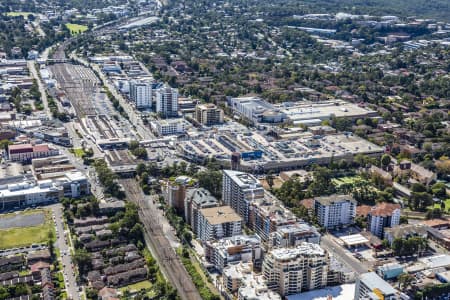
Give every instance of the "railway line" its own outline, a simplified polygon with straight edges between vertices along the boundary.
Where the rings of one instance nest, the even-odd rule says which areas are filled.
[[[202,299],[192,280],[172,247],[168,239],[165,235],[162,226],[159,221],[157,207],[152,203],[145,201],[145,197],[135,179],[122,179],[121,183],[127,195],[129,200],[135,203],[139,206],[139,212],[140,218],[143,223],[146,230],[146,237],[149,241],[149,244],[156,259],[163,273],[174,287],[176,288],[182,300],[195,300]]]

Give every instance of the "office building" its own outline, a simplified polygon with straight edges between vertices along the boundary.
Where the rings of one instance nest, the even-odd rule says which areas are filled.
[[[382,239],[384,238],[384,228],[399,225],[400,221],[401,210],[401,206],[399,204],[389,203],[384,202],[380,203],[373,207],[371,209],[368,213],[367,218],[368,230],[373,234]]]
[[[265,256],[262,268],[262,273],[270,289],[278,292],[281,296],[285,296],[299,293],[304,291],[322,288],[327,285],[327,279],[329,264],[329,258],[328,253],[317,244],[307,243],[303,243],[293,248],[278,248],[269,251]]]
[[[256,235],[238,235],[236,236],[224,238],[217,241],[213,241],[205,243],[205,257],[207,261],[214,265],[217,270],[222,273],[223,269],[230,264],[241,262],[247,263],[251,262],[256,269],[260,269],[262,261],[263,251],[261,247],[261,239]]]
[[[165,117],[174,117],[178,115],[178,90],[168,87],[164,87],[156,90],[156,112],[160,114]]]
[[[197,227],[199,216],[200,210],[205,208],[209,208],[219,206],[219,201],[207,190],[203,188],[190,188],[186,191],[185,204],[184,202],[185,207],[184,211],[185,215],[185,219],[186,223],[190,225],[193,232],[197,232]]]
[[[199,218],[197,226],[197,232],[195,232],[198,238],[203,242],[220,239],[225,237],[229,237],[242,234],[242,220],[240,216],[236,214],[232,208],[228,206],[221,206],[219,207],[206,208],[200,210]]]
[[[320,225],[326,228],[334,228],[340,226],[344,226],[349,225],[354,223],[354,219],[356,215],[356,207],[357,203],[352,196],[348,195],[330,195],[332,196],[318,197],[314,199],[314,209]]]
[[[283,122],[286,118],[285,113],[281,112],[271,104],[266,101],[256,97],[241,97],[237,98],[230,98],[229,103],[230,107],[239,115],[254,123],[279,123]]]
[[[222,109],[217,108],[216,105],[212,104],[198,104],[196,107],[195,113],[195,117],[196,121],[204,125],[209,126],[211,125],[223,123],[224,114]]]
[[[222,200],[225,204],[231,206],[242,218],[246,225],[249,221],[249,208],[251,203],[260,198],[264,198],[264,190],[261,184],[254,176],[247,173],[229,170],[223,170],[223,181]]]
[[[150,82],[136,81],[135,80],[130,82],[130,97],[133,102],[138,109],[144,109],[151,108],[152,106],[152,83]]]
[[[375,299],[392,300],[398,300],[398,292],[388,283],[380,277],[374,272],[364,273],[365,274],[360,275],[356,282],[355,295],[354,299],[357,300]]]

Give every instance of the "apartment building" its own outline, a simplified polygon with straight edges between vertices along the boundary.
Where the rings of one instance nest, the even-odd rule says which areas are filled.
[[[291,211],[285,208],[279,200],[267,193],[266,193],[263,198],[256,199],[250,203],[248,227],[260,236],[264,241],[268,241],[269,236],[272,232],[276,231],[278,227],[296,223],[297,219]]]
[[[138,109],[144,109],[151,108],[152,106],[152,83],[150,82],[138,81],[134,80],[130,82],[130,97],[133,102]]]
[[[296,294],[301,292],[325,287],[327,284],[327,279],[329,264],[329,258],[328,253],[317,244],[307,243],[303,243],[293,248],[278,248],[269,251],[265,256],[262,267],[262,273],[269,289],[276,291],[283,297],[289,295]]]
[[[229,295],[229,299],[236,298],[239,300],[252,300],[256,299],[261,300],[281,300],[280,295],[268,289],[263,277],[252,272],[252,263],[239,263],[237,264],[233,264],[229,266],[224,270],[222,278],[224,287],[228,293],[234,296]]]
[[[8,148],[8,156],[10,160],[16,162],[29,163],[32,159],[45,157],[54,156],[59,154],[59,150],[50,148],[49,145],[45,144],[34,145],[28,144],[17,144],[15,145],[10,145]]]
[[[229,237],[242,234],[242,219],[231,207],[227,206],[221,206],[219,207],[206,208],[200,210],[199,218],[197,226],[197,232],[195,232],[198,238],[203,242],[220,239],[225,237]]]
[[[196,107],[195,114],[195,118],[197,122],[206,126],[223,123],[224,114],[223,110],[216,107],[216,105],[212,104],[198,104]]]
[[[187,176],[177,176],[179,177],[169,179],[163,187],[163,194],[168,205],[174,208],[178,214],[184,214],[186,193],[187,188],[194,185],[195,181],[191,178]]]
[[[332,196],[318,197],[314,198],[314,209],[320,225],[326,228],[334,228],[340,226],[344,226],[348,225],[353,224],[356,213],[356,207],[357,203],[351,195],[330,195]]]
[[[368,230],[373,234],[382,239],[384,238],[384,229],[387,227],[392,227],[400,224],[401,208],[400,204],[388,203],[384,202],[380,203],[373,207],[371,209],[368,213],[367,218]]]
[[[173,88],[168,87],[164,87],[156,90],[156,112],[160,114],[165,117],[173,117],[178,115],[178,90]]]
[[[357,278],[355,290],[355,295],[354,300],[376,299],[393,300],[398,300],[398,292],[388,283],[380,277],[374,272],[369,272],[361,275]]]
[[[214,265],[217,270],[221,273],[225,267],[231,264],[240,262],[251,263],[257,269],[261,268],[263,253],[261,246],[261,239],[256,235],[238,235],[236,236],[224,238],[217,241],[207,242],[205,245],[205,257],[207,261]]]
[[[151,122],[152,128],[155,133],[159,136],[171,135],[182,134],[185,132],[185,123],[184,119],[180,118],[175,118],[177,119],[158,120],[158,121]]]
[[[223,170],[223,178],[222,201],[227,205],[231,206],[242,218],[245,224],[249,224],[249,212],[250,204],[256,200],[264,197],[264,189],[258,180],[252,175],[242,172],[230,170]]]
[[[277,247],[295,247],[300,244],[304,242],[319,244],[320,242],[320,234],[315,227],[303,222],[299,221],[295,223],[278,227],[276,231],[270,234],[268,246],[272,248]]]
[[[197,226],[199,218],[200,210],[202,209],[215,207],[219,206],[219,201],[207,190],[203,188],[191,188],[186,191],[186,195],[184,203],[185,207],[184,212],[185,219],[187,224],[190,224],[193,232],[197,232]]]

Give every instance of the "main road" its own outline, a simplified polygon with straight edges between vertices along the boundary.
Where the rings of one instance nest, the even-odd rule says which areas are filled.
[[[38,85],[39,90],[41,94],[41,98],[44,106],[44,111],[46,112],[47,116],[50,120],[53,118],[51,111],[49,110],[46,90],[38,73],[35,62],[34,60],[31,60],[27,62],[31,75],[36,81]]]
[[[358,260],[351,255],[351,253],[346,252],[339,244],[338,245],[328,233],[322,236],[320,245],[325,249],[331,253],[333,253],[338,260],[343,262],[354,271],[356,275],[360,275],[368,272],[368,269]]]

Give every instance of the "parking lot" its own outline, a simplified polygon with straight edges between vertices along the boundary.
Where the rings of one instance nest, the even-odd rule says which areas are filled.
[[[24,214],[9,214],[2,217],[0,217],[0,229],[19,228],[23,227],[36,226],[43,224],[45,222],[45,218],[44,213],[40,212],[36,212],[38,213],[27,214],[23,215]]]

